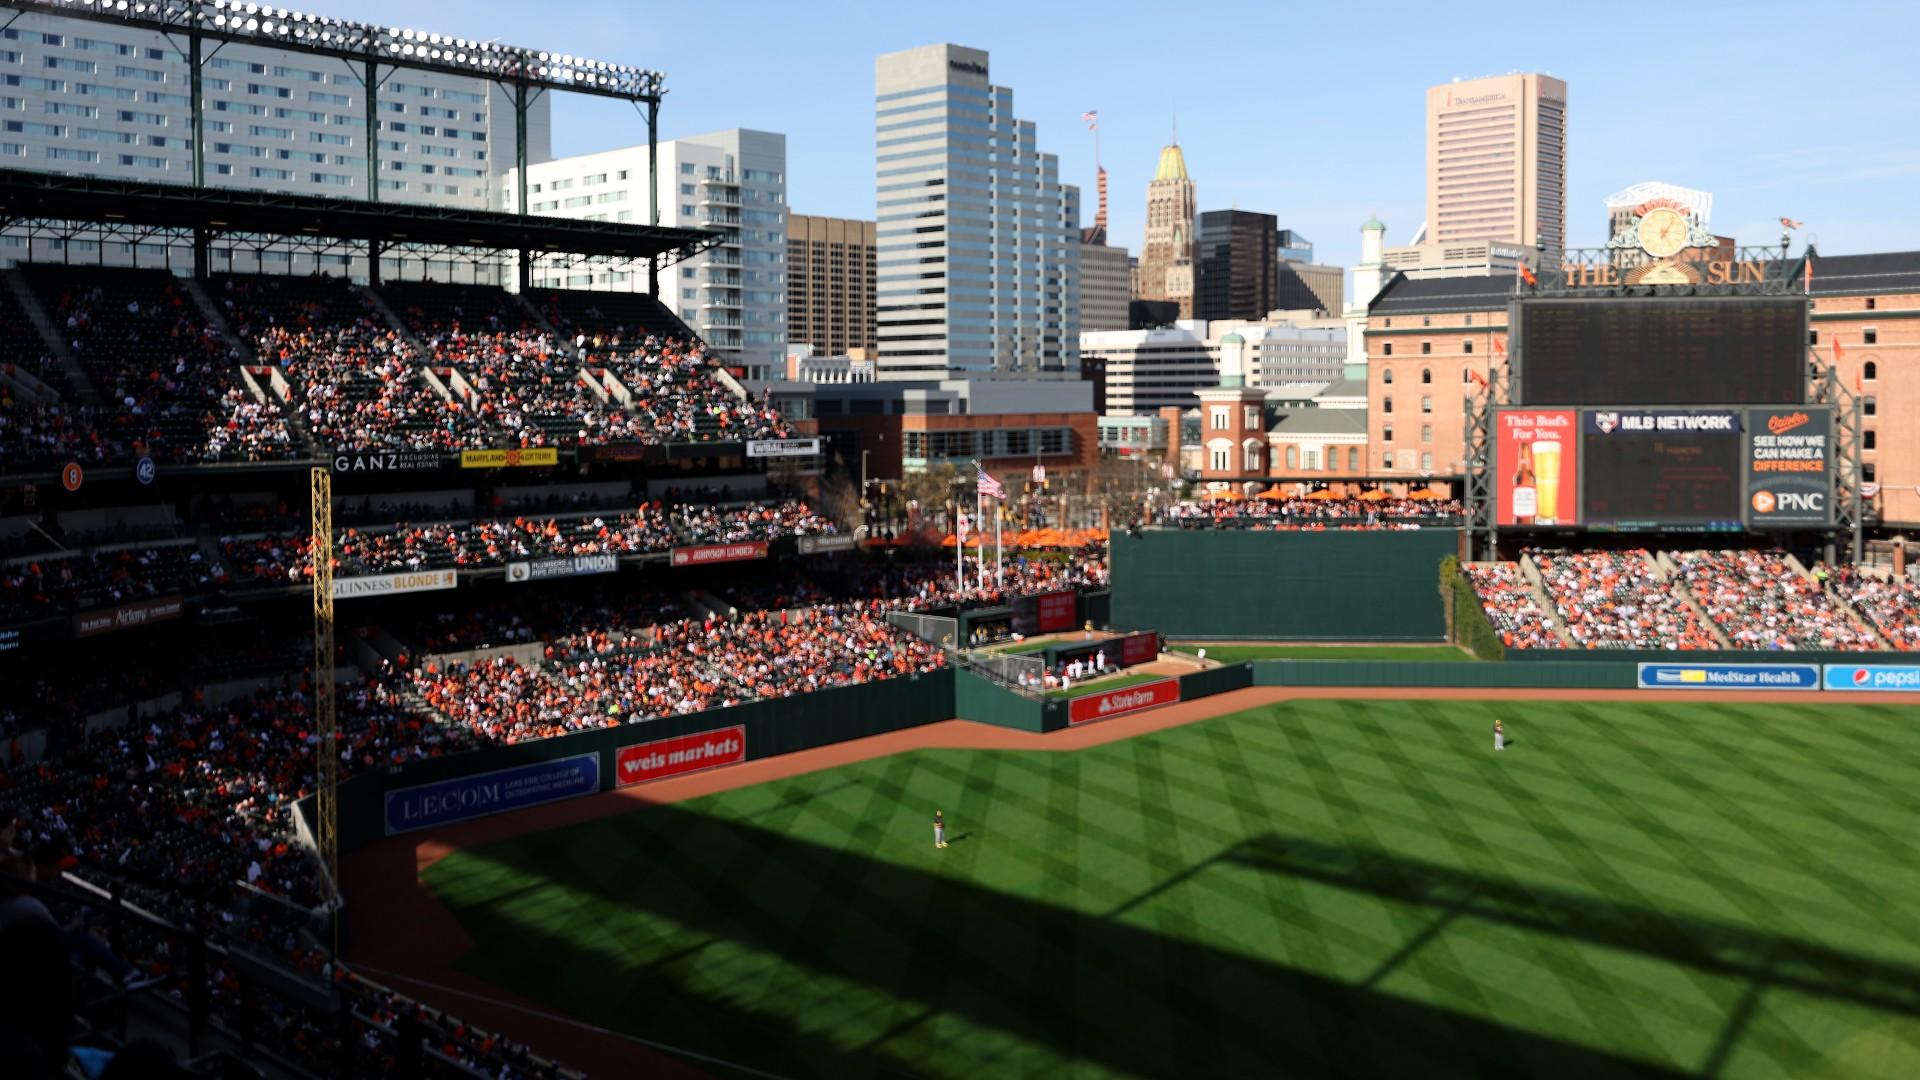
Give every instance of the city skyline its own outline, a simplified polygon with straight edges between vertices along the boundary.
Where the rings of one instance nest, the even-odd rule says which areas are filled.
[[[644,20],[609,25],[602,5],[562,2],[541,7],[429,0],[408,5],[407,23],[661,68],[671,89],[661,116],[663,138],[740,126],[789,135],[792,206],[801,213],[871,219],[871,64],[882,53],[949,40],[993,53],[996,80],[1022,88],[1022,113],[1037,122],[1040,148],[1061,157],[1061,181],[1094,190],[1093,142],[1079,116],[1097,108],[1114,201],[1109,241],[1138,251],[1145,226],[1142,192],[1177,116],[1192,174],[1204,178],[1200,210],[1239,208],[1266,212],[1317,242],[1321,260],[1348,266],[1356,260],[1359,224],[1374,213],[1389,224],[1388,243],[1408,242],[1424,217],[1423,94],[1429,84],[1519,70],[1541,71],[1567,81],[1579,104],[1569,134],[1568,242],[1579,247],[1604,244],[1604,197],[1652,175],[1717,193],[1716,230],[1745,242],[1773,243],[1783,214],[1807,223],[1802,234],[1832,253],[1920,249],[1920,211],[1908,206],[1905,191],[1920,175],[1920,152],[1905,137],[1904,103],[1920,95],[1920,75],[1899,55],[1904,34],[1859,34],[1861,26],[1913,21],[1910,10],[1886,4],[1745,5],[1737,17],[1677,23],[1676,38],[1701,44],[1692,62],[1603,45],[1635,34],[1613,11],[1536,10],[1517,20],[1511,5],[1394,6],[1351,13],[1320,9],[1278,12],[1242,2],[1211,5],[1195,17],[1235,28],[1230,40],[1275,42],[1258,63],[1186,63],[1176,89],[1122,74],[1165,62],[1161,38],[1136,33],[1151,8],[1125,1],[1109,5],[1097,21],[1073,12],[992,2],[965,17],[857,2],[826,23],[796,26],[749,2],[729,25],[725,64],[713,53],[710,21],[695,4],[662,3]],[[554,153],[584,153],[645,139],[640,118],[624,104],[562,95],[554,104]],[[392,6],[364,0],[328,0],[313,9],[342,17],[391,21]],[[1699,80],[1697,64],[1708,58],[1750,57],[1755,76]],[[1498,41],[1474,37],[1471,51],[1443,44],[1489,19],[1503,26]],[[1788,34],[1798,65],[1781,56]]]

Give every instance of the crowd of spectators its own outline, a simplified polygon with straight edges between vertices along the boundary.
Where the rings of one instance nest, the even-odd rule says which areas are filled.
[[[1677,552],[1671,555],[1680,572],[1681,582],[1735,648],[1763,650],[1869,650],[1879,648],[1878,641],[1812,579],[1790,566],[1784,552],[1736,550]]]
[[[1528,551],[1539,570],[1548,593],[1575,646],[1590,649],[1711,649],[1721,647],[1711,632],[1689,605],[1669,588],[1649,554],[1643,548],[1624,551]]]
[[[211,572],[195,544],[176,543],[24,558],[0,565],[0,622],[20,621],[100,608],[109,608],[186,590],[209,581]]]
[[[1368,529],[1413,528],[1458,520],[1464,511],[1459,500],[1394,498],[1378,499],[1248,498],[1177,502],[1155,509],[1154,523],[1184,527],[1243,527]]]
[[[1831,571],[1826,583],[1839,597],[1876,628],[1894,648],[1904,651],[1920,651],[1920,582],[1909,576],[1887,575],[1883,577],[1869,575],[1852,566],[1843,566]]]
[[[438,714],[490,741],[511,743],[804,693],[936,670],[946,663],[942,651],[889,625],[882,604],[837,604],[787,611],[753,611],[731,619],[716,616],[665,623],[630,633],[596,629],[556,638],[545,645],[541,660],[523,663],[504,655],[446,667],[431,659],[410,672],[414,689]]]
[[[1565,643],[1538,604],[1533,591],[1516,562],[1466,563],[1462,567],[1490,622],[1507,648],[1564,648]]]
[[[1004,604],[1019,596],[1070,590],[1107,589],[1110,579],[1106,553],[1099,547],[1064,553],[1059,559],[1021,552],[1004,559],[997,572],[991,559],[984,564],[972,555],[964,558],[964,574],[949,560],[894,563],[871,562],[861,567],[845,584],[845,595],[887,603],[895,608],[914,611],[951,606],[975,607]]]
[[[834,534],[839,526],[798,499],[774,503],[727,507],[651,501],[625,514],[543,518],[531,517],[342,530],[335,541],[336,573],[351,576],[442,568],[486,568],[526,559],[606,554],[625,555],[658,554],[676,547]],[[300,584],[311,580],[310,541],[298,535],[221,538],[221,554],[235,580],[271,584]]]

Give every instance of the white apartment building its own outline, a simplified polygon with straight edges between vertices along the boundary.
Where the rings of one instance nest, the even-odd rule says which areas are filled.
[[[1303,384],[1323,385],[1342,379],[1347,349],[1346,329],[1338,321],[1324,320],[1316,326],[1221,320],[1182,320],[1165,329],[1082,333],[1080,341],[1082,355],[1104,371],[1104,416],[1149,416],[1166,407],[1196,408],[1198,391],[1220,385],[1221,339],[1231,332],[1244,338],[1247,385],[1273,390]]]
[[[660,225],[720,230],[726,238],[716,247],[661,270],[659,298],[747,379],[776,379],[784,370],[787,351],[786,270],[787,243],[786,146],[784,134],[735,129],[663,141],[657,147]],[[648,148],[645,144],[551,160],[528,168],[529,213],[591,221],[648,224]],[[630,291],[645,288],[645,268],[617,269],[603,264],[566,268],[535,263],[534,284],[541,287]],[[503,209],[516,210],[518,172],[509,168],[503,179]]]

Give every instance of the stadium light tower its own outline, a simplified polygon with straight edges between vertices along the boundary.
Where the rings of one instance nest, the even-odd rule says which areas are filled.
[[[500,87],[514,105],[518,214],[528,215],[526,112],[543,92],[565,91],[630,101],[645,118],[649,148],[649,224],[659,224],[657,163],[658,111],[666,90],[663,72],[566,54],[399,27],[386,27],[237,0],[3,0],[0,8],[142,28],[171,39],[184,38],[191,88],[192,184],[205,187],[203,66],[225,43],[241,43],[344,60],[364,88],[368,201],[379,201],[379,113],[380,68],[407,68],[486,80]],[[531,252],[520,254],[521,287],[530,283]],[[657,258],[649,262],[649,291],[657,293]],[[210,40],[216,43],[211,53],[203,45]]]

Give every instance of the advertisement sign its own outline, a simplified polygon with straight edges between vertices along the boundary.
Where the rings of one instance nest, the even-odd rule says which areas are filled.
[[[1750,409],[1744,461],[1744,474],[1748,524],[1755,528],[1826,526],[1833,522],[1833,502],[1830,472],[1833,452],[1832,415],[1828,408]]]
[[[390,836],[595,793],[599,790],[599,754],[594,752],[395,790],[385,793],[385,830]]]
[[[676,567],[764,559],[767,555],[768,544],[763,541],[672,548],[670,564]]]
[[[1569,409],[1504,409],[1496,412],[1496,524],[1501,527],[1564,526],[1578,523],[1575,505],[1578,471],[1578,441],[1576,437],[1576,411]]]
[[[1069,701],[1069,724],[1074,725],[1113,717],[1177,702],[1180,698],[1180,688],[1178,679],[1169,678],[1163,680],[1074,698]]]
[[[368,450],[364,451],[337,451],[332,458],[332,471],[338,473],[397,472],[436,470],[443,464],[444,456],[437,451],[395,450]]]
[[[819,454],[820,442],[819,438],[796,438],[798,439],[754,440],[746,443],[746,457],[751,458],[769,458],[810,456]]]
[[[335,600],[363,597],[451,589],[457,587],[458,571],[453,569],[421,571],[353,578],[335,578],[332,583]]]
[[[1121,640],[1119,650],[1119,662],[1122,668],[1152,662],[1157,658],[1159,650],[1159,635],[1154,632],[1144,632],[1130,635]]]
[[[1745,411],[1729,409],[1597,409],[1584,412],[1581,443],[1581,519],[1590,528],[1727,531],[1742,529],[1740,477]]]
[[[798,553],[803,554],[823,553],[850,550],[855,547],[855,538],[850,534],[802,537],[798,539]]]
[[[1920,692],[1920,665],[1862,664],[1827,664],[1824,670],[1824,689],[1835,691],[1875,691]]]
[[[1639,663],[1637,685],[1643,689],[1774,690],[1818,690],[1821,683],[1820,666],[1815,664],[1770,664],[1748,663],[1702,664],[1643,663]]]
[[[505,580],[509,583],[522,583],[560,578],[617,572],[619,565],[618,556],[613,554],[599,554],[566,558],[513,562],[507,563]]]
[[[461,451],[460,468],[500,468],[552,466],[558,464],[558,449],[551,447],[536,448]]]
[[[143,456],[136,461],[134,469],[134,475],[138,483],[143,486],[150,486],[156,478],[157,470],[155,463],[151,457]]]
[[[1013,602],[1012,630],[1023,635],[1031,635],[1069,630],[1074,627],[1077,610],[1077,593],[1065,591],[1016,597]]]
[[[151,623],[179,618],[183,613],[183,602],[177,595],[149,599],[113,608],[80,613],[73,616],[73,636],[77,638],[133,628]]]
[[[743,724],[720,729],[636,744],[619,748],[615,756],[616,786],[621,787],[738,762],[746,761],[746,730]]]

